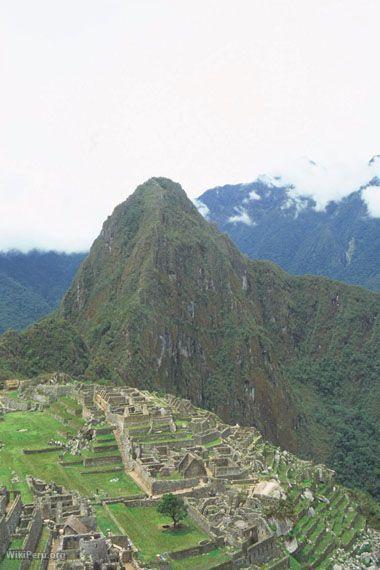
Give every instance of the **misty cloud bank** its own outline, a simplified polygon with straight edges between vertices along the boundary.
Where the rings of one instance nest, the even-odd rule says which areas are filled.
[[[329,201],[338,201],[349,194],[362,188],[362,198],[367,204],[369,216],[380,217],[380,157],[376,155],[365,164],[347,164],[333,163],[326,166],[317,163],[305,157],[290,164],[284,165],[270,173],[272,177],[271,181],[274,186],[293,186],[292,196],[308,196],[315,200],[317,210],[324,210]]]

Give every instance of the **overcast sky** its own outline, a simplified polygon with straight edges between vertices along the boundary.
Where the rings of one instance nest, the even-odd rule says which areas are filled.
[[[379,0],[0,0],[0,196],[1,200],[0,249],[37,247],[76,250],[86,249],[97,234],[106,215],[140,183],[151,176],[167,176],[181,183],[191,198],[218,184],[251,181],[260,173],[282,169],[289,178],[299,175],[296,164],[299,157],[308,156],[322,165],[325,173],[309,190],[322,202],[345,195],[367,176],[362,172],[369,159],[380,151]],[[373,213],[380,206],[376,190],[371,193]],[[306,181],[301,177],[299,184],[308,190]]]

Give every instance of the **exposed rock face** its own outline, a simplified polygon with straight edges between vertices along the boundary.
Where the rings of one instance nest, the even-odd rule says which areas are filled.
[[[257,426],[265,436],[291,450],[314,456],[344,470],[349,481],[362,477],[361,465],[365,463],[369,486],[374,485],[371,462],[375,461],[376,451],[371,442],[379,407],[376,377],[379,349],[379,332],[377,320],[379,297],[367,291],[315,277],[292,277],[269,262],[250,261],[235,248],[227,236],[221,234],[200,215],[179,185],[163,178],[154,178],[140,186],[107,220],[64,300],[60,311],[70,348],[65,345],[58,350],[56,324],[52,342],[48,341],[50,325],[38,324],[23,335],[0,340],[0,368],[28,373],[32,369],[70,371],[72,353],[75,364],[74,374],[84,374],[91,379],[104,378],[108,381],[174,392],[216,412],[228,421]],[[353,416],[357,426],[348,439],[348,448],[368,449],[366,461],[346,464],[345,431],[351,428]],[[44,362],[46,345],[60,356]],[[28,345],[41,354],[30,362]]]

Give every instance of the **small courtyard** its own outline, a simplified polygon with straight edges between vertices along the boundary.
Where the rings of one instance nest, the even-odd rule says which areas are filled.
[[[187,517],[183,520],[179,529],[173,529],[171,526],[171,519],[159,514],[154,506],[150,507],[128,507],[123,504],[109,504],[110,511],[122,528],[126,530],[133,543],[140,550],[143,561],[149,561],[155,559],[157,553],[163,553],[172,551],[181,550],[197,545],[201,540],[208,540],[209,537],[195,525],[194,521]],[[169,525],[169,528],[164,528],[164,525]]]

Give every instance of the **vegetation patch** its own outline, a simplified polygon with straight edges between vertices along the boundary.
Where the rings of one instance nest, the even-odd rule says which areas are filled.
[[[49,482],[53,481],[69,490],[76,490],[85,496],[91,497],[98,493],[102,498],[122,496],[126,497],[140,493],[140,489],[130,476],[124,472],[106,473],[94,472],[83,476],[83,465],[80,456],[65,455],[65,462],[78,461],[75,465],[65,467],[60,462],[61,451],[54,451],[50,453],[35,453],[26,455],[22,450],[47,447],[49,441],[58,439],[64,443],[67,438],[62,432],[73,435],[74,431],[70,426],[63,427],[51,410],[40,412],[15,412],[6,414],[4,421],[0,421],[0,442],[5,443],[0,452],[0,484],[5,485],[9,488],[21,491],[22,497],[25,502],[32,501],[32,495],[26,481],[26,476],[31,475]],[[86,451],[86,457],[98,457],[103,454]]]
[[[188,517],[183,520],[179,528],[175,529],[171,526],[171,518],[158,513],[155,507],[128,507],[123,504],[109,504],[109,509],[123,528],[134,544],[139,550],[144,561],[153,561],[156,557],[157,553],[162,553],[181,550],[197,545],[199,541],[208,539],[208,536],[196,526],[194,522]],[[169,528],[164,527],[169,524]]]

